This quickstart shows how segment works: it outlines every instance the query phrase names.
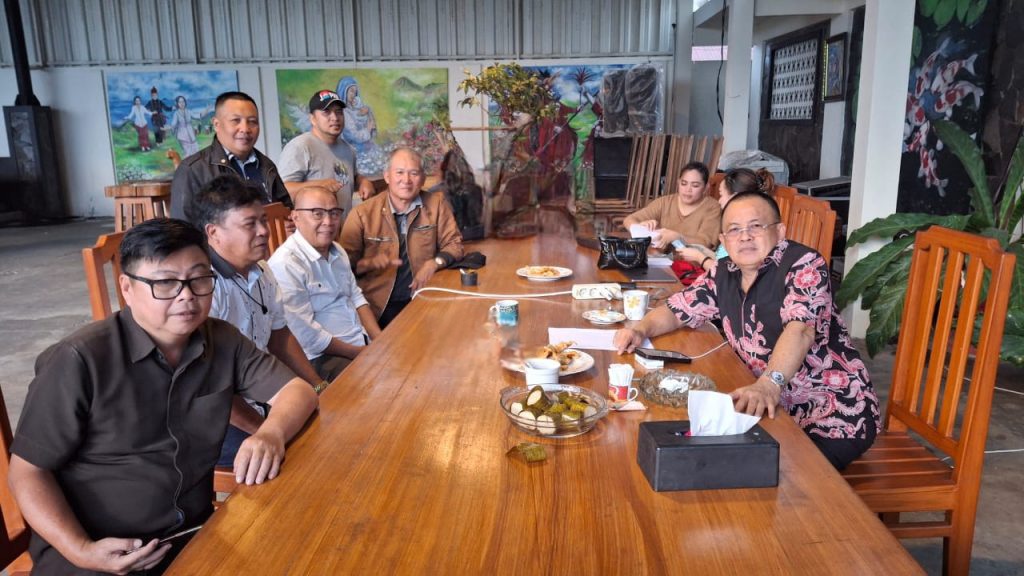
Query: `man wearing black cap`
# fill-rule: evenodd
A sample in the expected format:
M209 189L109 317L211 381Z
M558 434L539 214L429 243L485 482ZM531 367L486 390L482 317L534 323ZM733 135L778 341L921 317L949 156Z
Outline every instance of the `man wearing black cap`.
M290 194L294 197L298 191L308 186L315 186L326 189L337 196L339 206L344 210L343 217L351 210L354 185L360 198L364 200L374 194L373 184L369 179L357 174L355 151L341 136L344 125L344 110L345 104L338 94L330 90L320 90L311 96L308 107L311 130L294 138L284 147L277 163L283 180Z

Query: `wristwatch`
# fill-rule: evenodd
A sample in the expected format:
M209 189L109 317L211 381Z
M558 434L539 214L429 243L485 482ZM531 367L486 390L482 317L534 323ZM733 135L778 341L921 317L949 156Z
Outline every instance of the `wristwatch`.
M767 373L767 377L776 385L780 387L780 388L786 384L787 380L783 373L774 370Z
M440 256L435 256L434 260L438 267L439 268L445 268L446 266L446 260Z

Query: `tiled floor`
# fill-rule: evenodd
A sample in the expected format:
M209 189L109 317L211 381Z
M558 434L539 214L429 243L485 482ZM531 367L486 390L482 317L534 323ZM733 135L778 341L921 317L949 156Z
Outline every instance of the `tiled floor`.
M113 231L112 219L98 219L53 226L13 228L0 228L0 330L3 346L0 350L0 383L12 424L16 424L33 371L34 359L46 347L90 320L87 292L82 273L81 249L95 242L97 235ZM1021 493L1024 476L1024 370L1003 364L1000 369L990 428L988 445L972 561L972 573L976 575L995 575L1024 574L1024 498ZM913 555L931 575L941 573L941 540L905 541ZM883 397L887 390L893 355L888 351L872 359L866 359L876 386Z

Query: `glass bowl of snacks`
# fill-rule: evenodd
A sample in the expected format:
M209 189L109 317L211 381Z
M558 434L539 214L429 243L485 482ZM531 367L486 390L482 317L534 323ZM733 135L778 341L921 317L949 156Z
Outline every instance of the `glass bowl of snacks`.
M589 389L571 385L551 384L528 387L508 387L501 391L500 404L504 413L517 428L532 435L556 438L566 438L586 433L608 412L607 401L600 395Z

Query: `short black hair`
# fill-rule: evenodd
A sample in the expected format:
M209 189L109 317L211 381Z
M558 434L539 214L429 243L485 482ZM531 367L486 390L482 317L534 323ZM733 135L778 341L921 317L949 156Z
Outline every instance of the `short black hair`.
M698 171L701 175L704 183L706 184L709 179L709 170L704 163L697 161L692 161L682 167L677 178L681 178L687 171Z
M217 177L203 185L186 208L186 217L204 232L207 224L220 224L224 216L230 210L255 204L261 204L265 196L262 190L258 186L235 175L225 175Z
M215 112L219 110L226 101L231 100L243 100L252 103L258 110L258 106L253 98L244 92L238 91L229 91L219 94L215 101Z
M129 229L124 235L120 244L119 254L122 271L132 273L140 261L151 260L162 260L179 251L192 246L199 247L206 255L207 247L205 235L197 228L184 220L169 218L157 218L145 221Z
M722 214L733 203L740 200L754 198L764 201L771 209L778 223L782 221L780 209L776 201L769 195L756 191L749 191L747 192L742 192L731 197L722 209Z

